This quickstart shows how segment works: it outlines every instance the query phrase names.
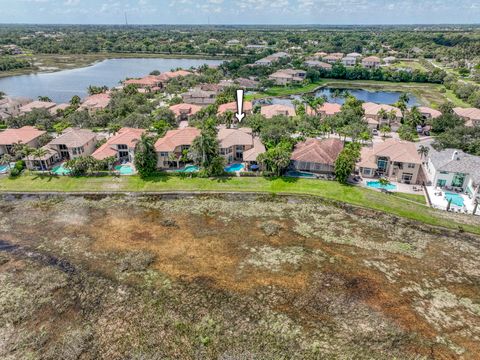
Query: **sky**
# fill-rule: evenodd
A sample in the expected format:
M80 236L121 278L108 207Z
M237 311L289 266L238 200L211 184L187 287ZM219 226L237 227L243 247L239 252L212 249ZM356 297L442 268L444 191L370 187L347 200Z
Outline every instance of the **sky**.
M126 11L129 24L311 24L429 24L480 23L480 0L0 0L0 23L96 24L125 24L124 15Z

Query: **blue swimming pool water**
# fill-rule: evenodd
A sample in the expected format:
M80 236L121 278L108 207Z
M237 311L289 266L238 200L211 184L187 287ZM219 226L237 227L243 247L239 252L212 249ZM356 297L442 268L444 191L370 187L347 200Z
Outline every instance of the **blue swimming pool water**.
M286 176L290 177L305 178L316 178L315 174L305 172L295 171L288 171L286 174Z
M51 171L57 175L66 175L70 174L70 170L64 167L64 164L60 164L62 165L56 166Z
M396 190L397 188L397 186L393 184L389 184L385 186L381 185L379 181L368 181L367 184L368 187L379 189L392 190Z
M132 166L130 165L117 165L119 166L115 166L115 170L119 172L121 176L122 175L130 175L134 173L134 170Z
M228 172L236 172L241 171L246 167L242 164L233 164L224 168L225 171Z
M459 207L463 207L464 205L464 200L462 196L456 193L445 193L445 197L447 201L450 201L451 198L451 204L452 204Z
M8 168L9 170L9 165L0 165L0 173L4 173L7 172Z
M188 165L184 168L176 171L179 172L186 173L190 173L199 171L199 167L195 165Z

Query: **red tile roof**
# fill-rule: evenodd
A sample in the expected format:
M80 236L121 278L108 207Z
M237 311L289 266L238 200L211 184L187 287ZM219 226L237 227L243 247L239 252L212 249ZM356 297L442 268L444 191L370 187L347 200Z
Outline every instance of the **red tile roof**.
M108 139L106 143L99 147L92 155L95 159L101 160L111 156L114 156L118 153L114 145L126 145L130 149L134 148L141 136L146 130L142 129L128 128L121 128L117 134Z
M332 138L320 140L312 138L297 144L291 156L291 160L298 161L316 163L331 165L333 166L340 153L343 149L344 145L342 141L336 138Z
M20 143L26 144L46 133L46 132L37 129L31 126L25 126L18 129L8 129L0 133L0 145L10 145Z
M89 96L85 98L79 109L84 110L88 109L90 110L99 109L103 109L107 107L110 101L110 93L99 93L101 94L96 94Z
M229 103L223 104L218 107L218 114L222 114L226 112L227 111L231 111L235 113L236 113L237 109L237 103L235 102L231 102ZM246 101L244 101L243 108L244 112L251 112L253 108L252 102Z
M194 139L200 135L200 130L196 128L190 127L185 128L173 130L168 130L165 136L157 140L155 144L155 148L157 152L173 152L176 147L183 145L191 145Z
M294 108L291 106L284 105L278 104L273 104L275 105L271 105L263 106L261 109L261 114L267 118L271 118L277 115L296 116L296 112Z
M169 107L169 108L177 117L181 115L182 114L194 115L202 109L202 106L196 105L195 104L181 103L182 104L177 104Z

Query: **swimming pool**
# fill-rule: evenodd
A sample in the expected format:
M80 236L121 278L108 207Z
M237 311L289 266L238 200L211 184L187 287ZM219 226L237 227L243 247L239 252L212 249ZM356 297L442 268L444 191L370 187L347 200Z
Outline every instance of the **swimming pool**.
M242 164L232 164L228 166L223 169L227 172L236 172L241 171L246 167Z
M121 176L122 175L130 175L134 173L134 170L132 166L130 165L117 165L116 167L115 165L115 170L119 172Z
M199 167L195 165L188 165L184 168L179 170L175 170L178 172L186 173L190 173L199 171Z
M289 177L306 178L316 178L316 175L312 173L298 171L294 171L292 170L293 171L288 171L285 175Z
M367 186L372 188L379 189L392 190L396 190L397 188L397 186L393 184L389 184L385 186L383 185L378 181L368 181L367 184Z
M52 170L53 173L57 175L66 175L70 174L71 171L69 169L65 168L63 162L61 165L57 166L55 166Z
M1 174L5 173L9 170L10 166L8 165L0 165L0 173L3 173Z
M464 201L463 197L459 194L455 193L445 193L445 197L447 201L450 201L451 198L451 204L452 204L459 207L463 207L464 205Z

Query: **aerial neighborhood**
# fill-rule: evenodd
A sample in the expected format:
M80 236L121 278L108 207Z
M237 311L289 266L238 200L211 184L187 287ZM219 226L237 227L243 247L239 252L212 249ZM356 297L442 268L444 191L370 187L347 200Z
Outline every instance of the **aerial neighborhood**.
M285 176L295 178L334 180L379 191L424 194L430 206L450 211L477 213L480 196L480 154L475 154L449 140L448 134L454 131L468 133L477 131L480 126L480 108L456 106L448 101L432 104L424 100L420 101L407 91L396 91L396 99L380 102L363 90L365 99L356 98L355 87L322 86L322 79L355 76L366 78L380 74L384 77L407 73L402 67L391 68L399 62L393 51L383 57L372 53L316 51L299 58L297 48L291 53L285 48L239 66L226 60L222 65L154 72L138 78L127 78L114 87L90 86L85 97L74 96L69 103L56 103L46 96L40 96L35 100L4 94L0 102L0 117L4 125L0 138L1 172L15 177L22 169L22 160L27 171L48 173L56 176L92 174L106 172L122 175L141 174L146 151L150 151L154 171L187 176ZM269 50L265 45L248 48L256 54ZM236 93L240 89L244 91L240 110ZM241 42L232 40L226 46L238 47ZM236 114L239 110L244 115L239 121ZM408 76L419 76L415 71Z

